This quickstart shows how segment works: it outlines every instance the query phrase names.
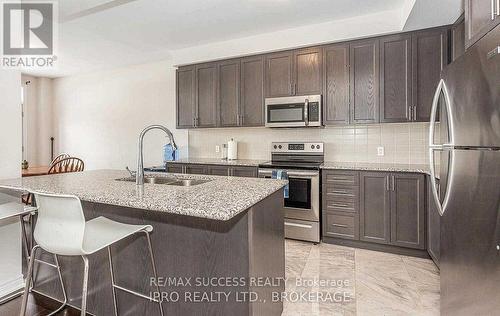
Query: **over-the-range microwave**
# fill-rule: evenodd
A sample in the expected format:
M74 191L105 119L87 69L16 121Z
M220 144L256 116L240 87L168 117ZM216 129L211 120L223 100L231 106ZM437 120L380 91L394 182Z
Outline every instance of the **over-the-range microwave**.
M265 99L265 127L318 127L322 126L322 106L321 95L309 95L306 96L278 97Z

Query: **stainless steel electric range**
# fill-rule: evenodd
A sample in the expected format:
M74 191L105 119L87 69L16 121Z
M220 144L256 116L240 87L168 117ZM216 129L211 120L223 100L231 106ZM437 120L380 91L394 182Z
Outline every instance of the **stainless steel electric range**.
M289 181L289 193L287 198L284 198L285 222L285 237L288 238L309 241L316 243L320 243L320 167L324 160L324 144L320 142L309 143L309 142L271 143L271 161L263 164L259 165L259 177L267 178L271 178L273 174L273 170L282 170L286 171Z

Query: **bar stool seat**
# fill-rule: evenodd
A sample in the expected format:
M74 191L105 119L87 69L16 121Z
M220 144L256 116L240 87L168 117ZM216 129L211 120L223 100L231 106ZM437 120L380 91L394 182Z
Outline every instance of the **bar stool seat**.
M114 221L102 216L86 222L82 248L86 254L92 254L113 244L129 236L143 231L152 232L153 228L151 225L136 225L126 224Z

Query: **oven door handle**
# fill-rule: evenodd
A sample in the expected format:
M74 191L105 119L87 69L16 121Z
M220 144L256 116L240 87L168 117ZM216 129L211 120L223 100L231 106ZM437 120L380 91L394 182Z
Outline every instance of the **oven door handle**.
M289 226L303 228L311 229L312 227L312 225L308 225L295 223L285 222L284 224L285 226Z
M306 178L308 179L314 177L318 177L320 172L316 171L291 171L283 169L281 169L287 172L288 177L302 178ZM272 175L272 170L265 170L259 169L258 174L259 172L259 176L262 175Z

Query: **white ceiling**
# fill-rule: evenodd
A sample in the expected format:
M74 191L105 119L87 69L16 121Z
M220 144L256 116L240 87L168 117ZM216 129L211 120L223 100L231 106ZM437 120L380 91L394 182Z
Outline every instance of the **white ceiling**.
M28 71L32 74L55 77L169 58L173 51L195 46L273 32L315 24L352 18L389 11L401 11L401 30L407 20L412 19L412 28L424 28L433 23L450 24L457 16L458 9L453 8L444 12L432 10L432 1L424 0L235 0L59 0L59 18L58 69L46 71ZM415 1L424 3L419 5L418 13L427 7L428 13L425 17L432 16L431 22L418 23L424 18L408 18L404 11L412 8ZM461 3L461 0L445 0L449 2Z

